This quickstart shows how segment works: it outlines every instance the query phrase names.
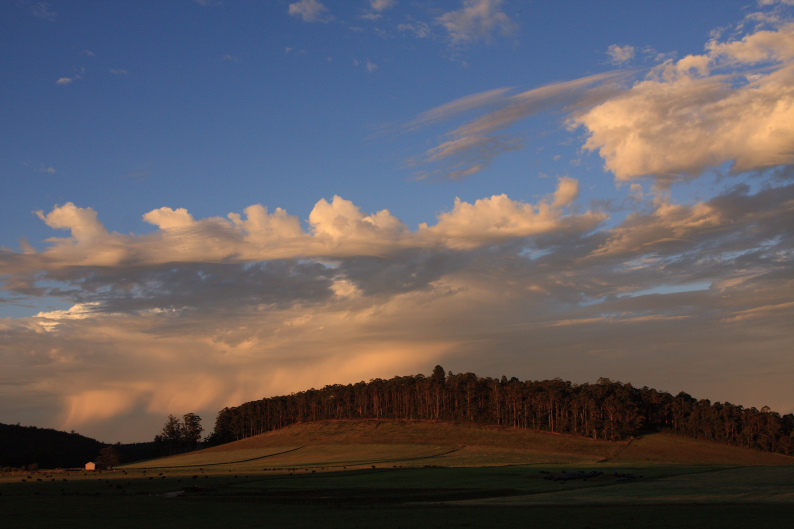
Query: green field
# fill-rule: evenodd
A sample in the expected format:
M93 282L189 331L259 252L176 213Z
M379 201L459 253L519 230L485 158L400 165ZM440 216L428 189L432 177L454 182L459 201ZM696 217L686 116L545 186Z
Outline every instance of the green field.
M0 514L4 527L167 527L173 529L185 527L592 527L762 527L785 523L794 516L794 458L702 442L658 433L619 444L545 433L447 423L412 423L404 421L313 422L199 452L137 463L106 472L66 472L8 473L0 475ZM573 473L587 473L587 480Z

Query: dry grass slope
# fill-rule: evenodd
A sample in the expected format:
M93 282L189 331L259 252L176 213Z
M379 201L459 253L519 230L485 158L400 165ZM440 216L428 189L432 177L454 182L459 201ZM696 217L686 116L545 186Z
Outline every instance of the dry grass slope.
M764 452L711 442L697 440L671 434L658 433L644 436L635 440L621 452L611 459L614 463L670 464L703 465L756 466L783 466L794 465L794 457Z
M430 466L462 467L539 464L585 464L646 466L663 464L674 465L775 466L794 465L794 458L690 439L669 434L651 434L631 441L617 443L546 432L462 423L395 420L354 420L350 421L323 421L296 424L286 428L205 450L137 464L128 468L211 466L226 466L237 469L254 468L320 467L393 466Z

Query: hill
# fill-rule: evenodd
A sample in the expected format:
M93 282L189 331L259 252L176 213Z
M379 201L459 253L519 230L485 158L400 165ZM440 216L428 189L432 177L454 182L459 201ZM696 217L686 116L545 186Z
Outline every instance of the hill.
M411 467L434 466L457 467L541 464L611 465L628 466L663 465L718 465L735 466L794 465L794 458L781 455L688 438L668 433L654 433L625 441L614 442L534 430L442 421L372 420L336 420L294 424L285 428L230 443L190 453L129 465L125 468L164 468L219 467L236 471L291 468L314 469L334 469L364 467Z
M765 407L759 409L695 398L683 392L674 396L666 392L601 378L594 384L575 384L560 379L537 381L501 378L483 378L471 373L447 373L437 365L431 375L396 376L388 380L377 379L344 385L339 384L249 402L219 411L210 440L211 444L221 444L279 429L297 423L339 419L373 419L442 420L547 431L609 441L625 440L651 432L671 432L693 438L789 455L794 454L794 414L781 415Z

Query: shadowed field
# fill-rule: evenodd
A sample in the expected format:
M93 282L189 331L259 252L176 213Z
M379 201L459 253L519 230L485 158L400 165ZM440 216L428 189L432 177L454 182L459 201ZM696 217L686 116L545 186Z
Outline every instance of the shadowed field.
M612 479L615 473L607 474L605 479L595 479L592 486L579 486L572 490L565 486L558 486L559 490L506 498L486 499L458 502L462 504L521 505L598 505L621 504L631 505L732 504L771 504L776 503L794 506L794 468L788 467L705 468L699 471L670 476L659 476L657 468L667 472L679 472L683 469L672 467L654 467L643 469L645 473L642 478L624 479Z

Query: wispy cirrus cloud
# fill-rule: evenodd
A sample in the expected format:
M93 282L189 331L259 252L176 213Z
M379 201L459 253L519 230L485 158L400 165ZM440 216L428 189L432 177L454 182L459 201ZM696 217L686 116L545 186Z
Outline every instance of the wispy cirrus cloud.
M544 112L606 99L619 92L620 88L619 82L631 75L626 72L609 72L571 81L558 83L511 95L508 89L497 89L465 97L424 113L405 126L409 128L432 124L464 112L485 108L490 110L481 116L460 126L446 135L446 139L417 158L410 161L411 165L421 168L420 176L459 179L473 175L487 168L493 159L504 153L521 148L523 144L519 137L508 133L512 127L523 120Z
M35 17L40 18L51 21L55 21L58 17L58 13L53 9L50 3L46 2L35 2L30 5L31 12Z

